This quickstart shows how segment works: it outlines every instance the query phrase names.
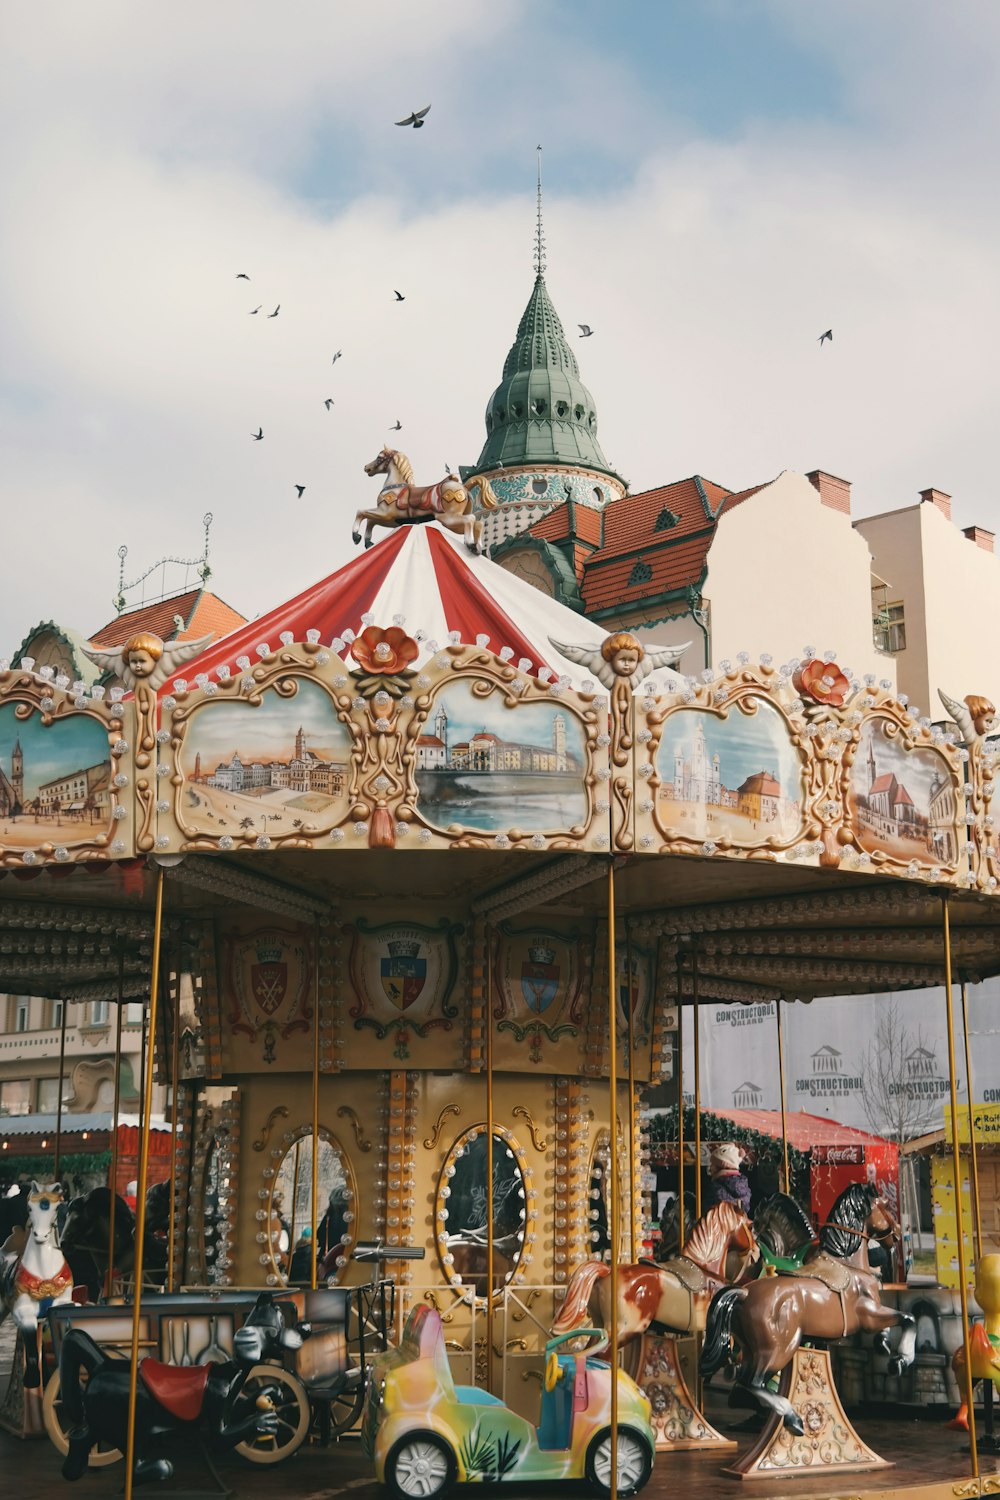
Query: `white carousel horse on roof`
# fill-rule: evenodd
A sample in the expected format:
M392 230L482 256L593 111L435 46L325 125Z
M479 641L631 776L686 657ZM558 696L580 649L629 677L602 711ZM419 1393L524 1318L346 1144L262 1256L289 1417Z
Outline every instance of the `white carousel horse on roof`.
M354 519L353 540L357 543L361 538L361 524L365 522L365 547L372 546L372 530L375 525L393 527L438 519L448 530L462 534L469 549L474 552L482 552L482 522L473 512L473 497L477 494L482 507L493 510L498 504L497 497L487 479L478 475L466 484L454 473L447 474L441 481L429 486L414 486L413 469L407 456L398 450L383 448L373 460L364 466L366 475L384 474L386 478L374 509L358 511Z
M56 1238L56 1217L63 1200L62 1186L58 1183L43 1185L33 1182L28 1197L28 1220L25 1244L19 1256L10 1256L0 1273L0 1321L11 1313L21 1337L25 1356L24 1387L33 1388L40 1384L37 1339L37 1322L54 1306L72 1301L73 1278Z

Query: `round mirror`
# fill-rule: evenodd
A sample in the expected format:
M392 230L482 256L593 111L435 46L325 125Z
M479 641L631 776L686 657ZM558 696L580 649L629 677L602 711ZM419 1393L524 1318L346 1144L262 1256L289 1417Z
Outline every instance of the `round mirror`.
M590 1162L588 1215L590 1227L590 1256L594 1259L610 1261L610 1241L608 1211L608 1178L611 1164L609 1132L605 1129L600 1131L595 1141ZM619 1232L618 1255L619 1263L627 1258L627 1194L623 1192L628 1183L628 1161L619 1136L618 1186L618 1210Z
M270 1180L270 1191L258 1242L268 1247L261 1257L262 1263L270 1262L273 1276L288 1285L308 1285L311 1280L312 1248L312 1192L314 1157L311 1127L292 1133L278 1153L280 1159ZM339 1142L325 1130L320 1134L317 1171L317 1283L324 1286L340 1280L350 1256L356 1215L356 1188L349 1160Z
M483 1125L472 1127L457 1138L447 1156L439 1180L435 1206L437 1250L444 1273L452 1285L470 1289L478 1297L485 1297L488 1277L487 1210L487 1135ZM502 1127L494 1128L491 1158L493 1193L493 1290L498 1290L514 1279L524 1255L529 1204L528 1171L519 1143Z

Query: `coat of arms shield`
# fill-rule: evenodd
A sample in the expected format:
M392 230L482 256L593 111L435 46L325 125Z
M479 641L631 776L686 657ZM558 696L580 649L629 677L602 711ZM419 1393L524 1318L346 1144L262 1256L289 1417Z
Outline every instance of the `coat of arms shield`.
M284 962L281 948L260 946L257 950L256 961L250 965L251 992L256 1004L267 1016L272 1016L281 1005L287 993L288 981L288 964Z
M427 975L427 960L421 956L421 945L418 941L409 939L398 939L387 942L388 953L380 959L380 977L383 990L388 1000L400 1011L404 1011L417 1000L423 989Z
M530 945L528 952L528 957L521 962L521 991L529 1010L536 1014L543 1014L552 1003L559 991L560 967L556 960L556 954L553 948L542 943Z

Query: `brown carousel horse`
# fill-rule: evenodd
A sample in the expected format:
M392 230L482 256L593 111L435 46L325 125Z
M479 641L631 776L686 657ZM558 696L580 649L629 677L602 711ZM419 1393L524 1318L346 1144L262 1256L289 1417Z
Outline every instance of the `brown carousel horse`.
M364 466L366 475L386 474L386 479L374 509L357 511L354 522L353 539L357 543L361 538L361 523L366 521L365 548L372 546L372 530L375 525L391 527L437 520L448 529L462 534L469 549L474 552L482 552L482 522L473 512L473 495L478 492L479 502L485 509L494 509L499 502L487 478L478 475L466 485L453 472L431 486L414 486L413 470L407 455L385 447L373 460Z
M759 1260L759 1249L750 1220L741 1207L725 1201L710 1209L694 1226L682 1254L665 1263L622 1264L618 1268L618 1347L645 1332L653 1322L680 1333L703 1329L710 1297L721 1287L752 1272ZM565 1300L552 1328L554 1335L592 1324L588 1309L596 1283L601 1320L606 1329L610 1324L610 1265L592 1259L578 1268L570 1281Z
M867 1237L885 1238L899 1233L893 1215L873 1184L853 1184L841 1194L821 1232L819 1246L807 1256L796 1273L764 1276L748 1285L723 1288L714 1295L709 1309L700 1371L707 1378L729 1360L732 1338L742 1351L735 1381L760 1405L780 1413L788 1430L802 1435L803 1421L787 1399L767 1388L767 1382L786 1367L804 1339L837 1340L861 1330L875 1333L875 1347L889 1356L889 1373L897 1374L914 1360L917 1323L909 1315L880 1303L879 1280L869 1267ZM887 1330L896 1324L903 1328L897 1353L891 1354Z

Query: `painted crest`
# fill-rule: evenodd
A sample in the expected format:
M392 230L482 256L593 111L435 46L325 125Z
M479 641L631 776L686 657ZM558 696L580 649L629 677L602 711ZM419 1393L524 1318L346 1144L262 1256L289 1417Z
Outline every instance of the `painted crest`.
M257 951L257 962L250 965L250 985L253 998L258 1007L269 1017L278 1010L287 993L288 981L288 964L283 961L281 948L273 945L259 944Z
M388 953L380 959L380 971L382 988L390 1003L400 1011L405 1011L418 999L423 990L427 977L427 959L421 956L421 944L417 939L397 938L388 941Z
M521 963L521 990L529 1009L539 1015L545 1012L556 997L559 989L560 966L556 960L556 950L543 942L529 946L528 955Z
M308 998L312 967L307 942L294 933L275 928L264 930L252 936L237 936L230 940L228 969L231 1004L229 1022L233 1033L255 1039L263 1032L267 1051L265 1061L273 1061L275 1038L286 1039L295 1032L308 1030L310 1022Z

